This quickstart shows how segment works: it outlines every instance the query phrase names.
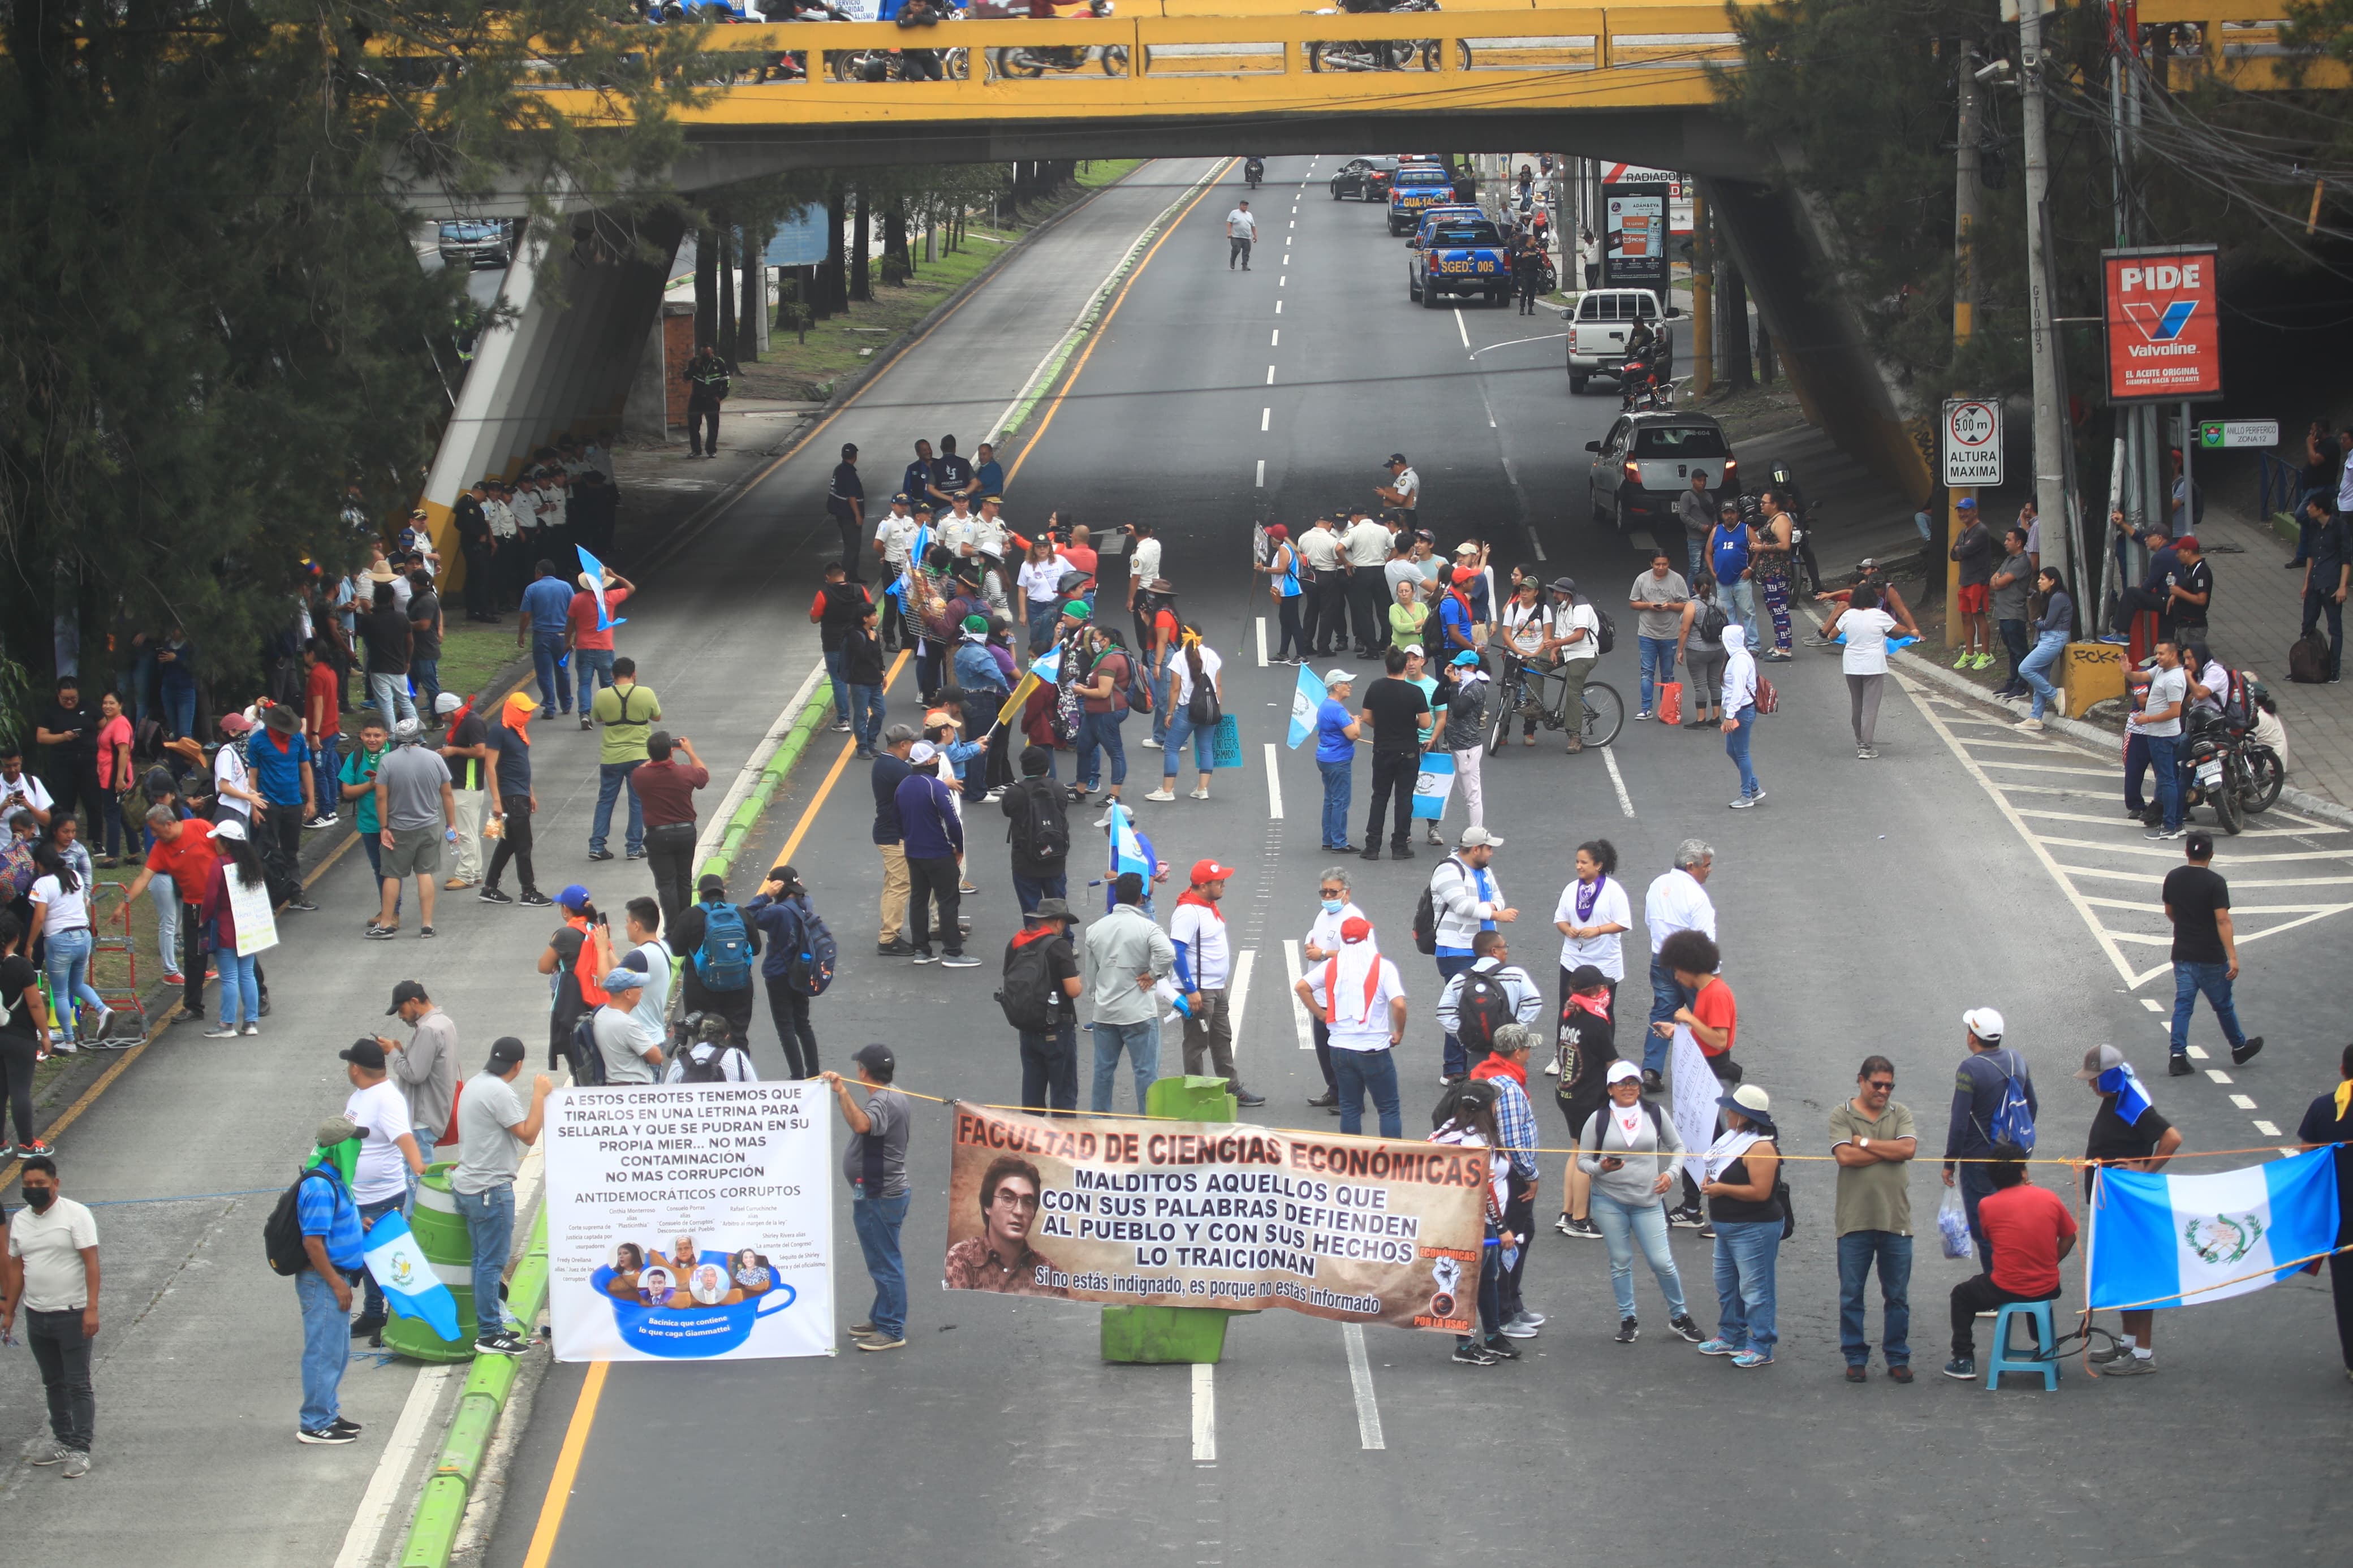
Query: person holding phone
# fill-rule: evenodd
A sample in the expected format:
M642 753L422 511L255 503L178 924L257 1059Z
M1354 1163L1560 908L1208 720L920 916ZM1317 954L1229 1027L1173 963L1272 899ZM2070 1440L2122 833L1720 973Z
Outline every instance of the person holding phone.
M1632 1344L1640 1335L1632 1282L1632 1255L1638 1244L1667 1302L1672 1331L1687 1342L1697 1343L1704 1337L1691 1316L1669 1242L1663 1196L1675 1184L1674 1162L1687 1152L1672 1120L1642 1098L1641 1068L1631 1061L1618 1058L1606 1069L1607 1102L1588 1119L1577 1135L1577 1166L1591 1181L1588 1213L1609 1250L1611 1285L1620 1320L1616 1342Z

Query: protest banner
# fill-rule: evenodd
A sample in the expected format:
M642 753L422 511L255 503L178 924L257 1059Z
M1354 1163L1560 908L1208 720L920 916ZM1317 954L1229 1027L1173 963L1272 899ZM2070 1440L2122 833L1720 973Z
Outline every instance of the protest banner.
M744 1359L831 1353L836 1340L831 1293L831 1124L821 1087L812 1082L721 1083L559 1089L551 1097L545 1126L550 1301L556 1358L563 1361Z
M1315 1136L1249 1125L1122 1119L1054 1120L958 1102L952 1117L953 1151L944 1280L948 1288L1112 1303L1250 1309L1279 1307L1333 1320L1461 1333L1474 1332L1487 1155L1478 1149L1335 1135Z

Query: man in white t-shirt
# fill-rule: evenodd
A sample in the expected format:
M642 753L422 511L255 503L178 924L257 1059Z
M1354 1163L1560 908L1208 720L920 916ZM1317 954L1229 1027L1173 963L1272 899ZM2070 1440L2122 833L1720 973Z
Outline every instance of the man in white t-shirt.
M1219 906L1232 871L1213 859L1201 859L1192 866L1188 890L1180 897L1171 921L1170 937L1176 950L1175 980L1187 1010L1182 1025L1185 1070L1189 1076L1202 1073L1205 1056L1211 1074L1224 1079L1239 1104L1250 1107L1263 1105L1264 1098L1249 1090L1240 1081L1235 1066L1229 995L1231 965L1230 946L1225 919Z
M411 1192L411 1176L421 1174L425 1167L415 1138L406 1095L389 1080L385 1051L374 1037L362 1037L338 1054L347 1064L347 1077L353 1087L344 1107L343 1117L360 1130L363 1142L349 1184L364 1233L384 1215L404 1207ZM368 1333L378 1343L387 1310L381 1289L371 1273L363 1279L364 1297L362 1313L353 1323L353 1334Z
M599 983L610 998L595 1015L591 1030L602 1054L607 1082L615 1084L651 1084L664 1059L661 1045L667 1035L666 1010L670 981L670 951L655 934L660 924L659 905L651 898L630 899L625 915L625 932L632 950L617 961L612 955L608 927L597 926L594 937L598 945Z
M528 1111L512 1087L520 1076L527 1052L519 1037L508 1036L494 1041L485 1071L466 1082L458 1107L459 1156L450 1178L454 1204L467 1225L471 1246L478 1352L513 1355L527 1348L522 1339L505 1328L499 1289L511 1248L515 1209L513 1185L525 1150L539 1137L553 1081L547 1074L534 1075Z
M1225 226L1229 242L1229 271L1238 260L1242 270L1249 270L1250 255L1255 237L1256 220L1249 209L1249 203L1244 199L1226 216Z
M87 1476L95 1422L95 1401L90 1377L91 1342L99 1331L100 1262L97 1229L89 1207L60 1195L56 1163L45 1154L26 1158L22 1173L25 1205L6 1231L5 1256L0 1256L0 1333L10 1330L23 1309L26 1340L39 1365L50 1415L51 1436L28 1444L25 1456L36 1466L60 1463L68 1479Z
M1350 917L1340 922L1341 951L1323 963L1314 964L1294 983L1294 992L1314 1015L1325 1022L1344 1135L1360 1133L1364 1095L1369 1089L1378 1114L1381 1137L1397 1138L1403 1134L1393 1048L1402 1040L1407 1020L1407 999L1398 969L1371 944L1372 926L1363 917Z

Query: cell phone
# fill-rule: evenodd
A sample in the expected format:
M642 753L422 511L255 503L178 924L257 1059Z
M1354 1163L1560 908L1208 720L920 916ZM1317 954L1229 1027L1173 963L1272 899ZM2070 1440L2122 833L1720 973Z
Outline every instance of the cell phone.
M607 916L601 911L596 915L596 924L600 927L606 927L609 924Z

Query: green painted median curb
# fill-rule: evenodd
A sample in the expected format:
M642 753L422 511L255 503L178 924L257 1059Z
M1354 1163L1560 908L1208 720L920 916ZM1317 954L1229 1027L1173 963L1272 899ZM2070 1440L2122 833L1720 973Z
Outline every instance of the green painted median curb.
M517 1357L476 1355L432 1474L428 1477L397 1563L399 1568L447 1568L470 1500L520 1369ZM718 850L703 862L701 872L726 875L767 808L823 725L830 708L830 691L821 668L800 711L749 794L731 816ZM548 1296L547 1217L543 1203L533 1221L530 1244L508 1287L508 1304L516 1319L527 1326L535 1321Z

